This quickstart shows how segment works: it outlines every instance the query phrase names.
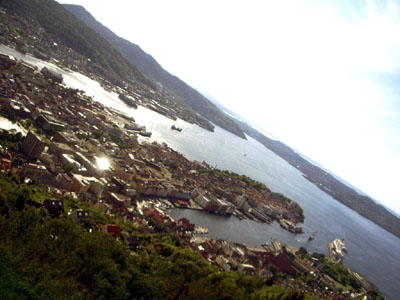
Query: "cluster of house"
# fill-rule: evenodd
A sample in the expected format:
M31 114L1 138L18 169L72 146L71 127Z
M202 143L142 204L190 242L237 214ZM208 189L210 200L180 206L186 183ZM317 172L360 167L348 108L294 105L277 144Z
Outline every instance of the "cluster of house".
M296 223L302 220L291 207L282 202L274 201L273 194L258 191L239 179L227 178L222 182L211 174L201 174L197 170L211 167L203 163L192 162L171 149L154 145L139 145L136 134L145 133L145 128L136 124L132 118L120 112L104 107L76 90L64 89L60 83L63 79L49 69L36 70L27 64L18 62L17 66L22 69L24 76L20 76L17 83L9 85L3 93L3 104L14 107L14 113L22 109L25 113L18 113L21 118L31 119L37 127L48 133L54 134L52 141L44 151L45 143L33 139L34 133L27 133L30 147L28 158L34 161L39 158L43 165L31 163L29 172L33 174L35 181L48 185L55 182L57 187L70 193L83 194L90 198L101 199L105 190L113 192L104 196L120 207L123 202L129 203L129 198L139 193L146 196L169 198L179 207L195 207L223 215L235 215L241 218L246 217L264 222L283 218L290 222ZM110 161L110 170L101 170L95 162L103 156L107 156ZM165 161L172 161L179 167L175 169L165 168ZM14 68L14 60L4 56L2 61ZM296 232L293 228L286 225L286 229ZM173 172L174 178L169 178L169 171ZM122 145L131 151L121 149Z
M218 179L212 172L202 172L202 170L209 170L213 168L207 164L188 160L184 156L165 146L160 148L159 146L148 145L147 150L155 160L161 162L167 166L171 165L170 170L174 174L175 183L179 183L191 191L191 198L186 207L201 209L217 214L224 215L234 215L240 218L247 218L258 221L269 223L273 220L285 219L284 228L290 231L297 233L302 232L300 227L296 227L296 223L303 221L304 216L296 210L297 203L289 200L282 201L282 195L273 193L266 189L261 191L256 189L235 176L228 177L223 180Z
M193 232L195 228L195 224L191 223L188 219L184 218L179 219L177 223L172 217L167 214L162 210L156 207L151 208L146 206L146 207L142 208L142 211L147 220L154 223L154 226L159 230L166 232L175 232L180 234L184 236L189 232Z
M194 236L189 241L188 246L198 251L210 262L216 265L222 270L226 271L235 270L241 271L247 274L260 276L266 280L273 279L273 283L284 285L288 287L312 294L321 298L340 299L357 299L367 290L371 289L371 284L364 279L361 282L364 292L358 294L344 293L338 293L337 283L334 279L324 272L324 267L320 260L322 254L312 253L308 253L305 248L298 248L282 244L274 240L269 244L263 244L262 247L255 247L223 240L210 239ZM292 278L288 278L275 276L278 272L289 274L295 277L300 274L305 273L310 275L314 283L311 285L301 281L297 281ZM352 273L362 279L357 273Z
M246 217L268 223L274 219L279 220L289 230L297 228L295 223L302 221L303 216L295 210L296 202L282 201L280 196L266 189L258 190L236 176L228 176L222 180L211 172L201 172L214 169L207 164L189 160L166 145L138 141L137 135L145 132L145 128L136 124L131 117L101 105L79 91L65 88L61 83L63 78L55 78L50 70L39 70L6 56L0 56L0 64L5 67L1 70L0 87L0 103L22 119L31 121L32 125L27 132L21 148L26 161L22 167L13 168L11 154L3 150L0 156L2 169L10 170L24 178L28 178L38 185L48 188L56 194L65 194L88 201L93 208L133 223L145 230L154 231L177 232L181 238L183 244L202 253L204 257L224 270L238 270L269 279L272 275L269 267L272 263L282 272L293 274L305 271L319 274L313 262L305 262L296 256L296 252L273 242L273 249L257 248L220 241L192 238L195 225L183 217L177 222L155 204L162 200L171 205L205 210L218 214ZM107 224L104 231L115 236L123 236L133 251L139 244L139 238L122 231L118 225ZM42 203L48 214L55 217L64 212L62 200L48 199ZM70 212L70 217L74 222L87 226L91 223L89 211L75 210ZM15 67L21 75L16 79L11 71ZM321 275L321 283L327 287L329 280ZM138 200L144 200L148 205L140 205Z
M52 71L45 69L40 72L34 68L24 63L16 62L12 57L2 56L0 60L6 68L2 71L5 77L12 77L9 69L16 67L23 69L17 83L4 80L1 85L3 89L0 98L1 104L11 109L19 118L29 120L36 128L31 127L27 133L21 148L26 160L24 166L13 171L22 177L31 179L36 184L47 188L58 194L65 194L89 201L97 208L111 215L118 215L148 229L147 218L140 215L148 214L149 210L137 211L134 206L139 193L143 198L165 198L181 207L186 207L191 197L184 184L178 184L171 179L171 175L167 169L153 160L147 149L148 145L140 146L136 135L146 129L142 126L137 125L132 118L122 113L104 107L77 91L64 88L61 84L63 78L59 78ZM44 206L55 217L63 211L58 200L52 200ZM194 225L189 222L178 223L172 222L172 229L181 228L185 230L194 229ZM10 155L5 154L1 156L2 167L8 170L12 168ZM156 210L150 217L155 220L157 225L161 225L159 215ZM51 141L41 134L38 130L53 134ZM107 160L109 166L103 168L98 164L101 159ZM123 143L130 151L121 148L117 143ZM22 107L26 114L17 113Z
M196 203L201 207L207 211L212 212L217 214L229 216L233 214L236 208L234 205L217 197L216 196L205 191L200 188L199 189L195 189L192 193L192 197L195 203Z
M177 100L175 95L160 85L154 88L142 83L138 80L130 79L116 78L100 65L64 45L58 43L52 35L48 35L45 30L36 23L31 20L5 10L1 9L2 21L0 24L0 43L11 47L24 54L31 55L39 59L51 62L64 68L79 72L99 82L104 88L121 96L121 100L134 107L141 105L168 117L174 120L179 118L193 124L198 124L202 126L204 120L195 113L190 112ZM47 68L43 70L44 75L49 75L52 79L60 82L61 78ZM19 33L23 32L24 38L22 39ZM104 74L108 74L108 79L104 79ZM18 33L12 28L19 28Z

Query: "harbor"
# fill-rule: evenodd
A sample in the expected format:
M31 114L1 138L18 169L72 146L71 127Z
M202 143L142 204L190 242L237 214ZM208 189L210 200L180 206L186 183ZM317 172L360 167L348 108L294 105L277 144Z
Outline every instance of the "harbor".
M308 250L329 254L326 244L339 236L345 237L349 253L344 259L345 263L378 284L385 291L397 296L396 285L389 284L393 278L400 280L398 276L398 268L400 245L398 239L364 218L332 199L302 177L300 172L289 165L250 138L246 141L241 141L217 127L214 133L209 133L198 127L181 122L179 126L185 129L179 136L170 132L171 120L140 107L136 110L129 110L123 107L140 124L146 125L147 130L153 133L151 139L156 138L195 160L206 161L210 164L218 167L243 173L267 183L271 189L281 191L299 202L304 209L306 218L303 226L305 237L300 235L296 238L290 233L280 228L279 224L273 221L270 225L232 218L221 218L221 223L217 226L208 225L198 222L199 226L210 228L209 235L224 237L230 240L243 241L251 245L259 245L272 237L288 244L299 246L304 245ZM94 88L93 93L97 91L95 85L89 81L84 84L72 81L70 77L75 75L66 73L64 77L67 84L74 83L75 88L88 89ZM103 92L93 99L118 107L122 107L114 97ZM307 237L313 233L317 227L320 235L311 243L307 243ZM229 149L225 147L215 147L220 144L230 145ZM242 223L237 228L235 219ZM201 149L196 146L199 142L203 145ZM324 205L315 205L323 201ZM244 148L247 155L243 156ZM280 178L285 178L284 182Z

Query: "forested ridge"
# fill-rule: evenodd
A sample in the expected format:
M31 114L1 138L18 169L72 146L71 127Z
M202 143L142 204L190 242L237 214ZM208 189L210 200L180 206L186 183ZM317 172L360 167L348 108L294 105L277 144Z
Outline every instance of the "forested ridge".
M137 80L152 85L153 83L144 76L136 67L132 65L115 49L104 39L87 26L68 11L60 4L51 0L3 0L0 4L9 11L33 20L42 26L46 32L51 35L56 40L64 44L79 53L89 58L102 67L108 72L107 77L116 79L124 78L128 80Z

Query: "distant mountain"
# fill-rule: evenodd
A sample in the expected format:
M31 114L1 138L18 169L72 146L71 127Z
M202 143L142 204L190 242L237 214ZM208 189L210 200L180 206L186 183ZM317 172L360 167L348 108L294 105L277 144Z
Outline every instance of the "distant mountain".
M139 70L149 77L155 80L182 98L188 106L210 121L224 129L242 138L246 138L244 134L233 120L205 97L180 79L164 70L160 64L150 55L144 52L139 46L128 41L118 36L95 19L83 6L64 4L65 9L66 8L104 38L125 56L127 60L139 68Z
M190 123L198 125L210 131L214 131L214 125L191 107L180 96L166 88L159 92L159 84L147 76L128 60L104 38L60 4L53 0L0 0L0 6L2 13L7 14L7 25L3 29L4 36L0 36L2 42L17 48L21 51L33 54L39 52L43 56L54 59L65 67L81 72L95 79L103 85L112 89L118 87L128 92L134 91L139 94L145 104L152 109L164 113L168 112L171 116L178 117ZM242 137L244 136L236 124L221 112L219 125ZM150 101L155 101L156 105L152 105Z
M360 214L398 237L400 237L400 219L381 205L365 195L359 194L356 190L345 184L325 170L313 164L299 154L291 148L280 141L271 139L264 135L244 121L235 120L239 126L245 133L258 141L270 150L285 160L294 167L298 169L304 174L303 176L322 190L332 197Z
M212 96L207 95L209 99L219 107L232 116L244 133L258 141L270 150L285 160L294 167L298 169L306 176L303 176L319 188L337 200L393 234L400 237L400 215L389 208L385 207L354 186L325 169L316 162L311 159L306 157L283 143L270 137L259 129L249 122L244 120L240 115L232 111Z
M209 94L205 93L206 92L201 92L201 94L214 104L221 110L225 113L227 114L234 119L238 118L241 119L243 118L225 105L220 102L214 97Z
M115 49L103 38L67 10L60 4L52 0L11 0L2 0L0 3L1 7L6 8L9 13L14 13L28 19L32 19L41 26L45 33L51 36L56 41L74 50L78 53L90 59L102 67L102 72L106 71L108 79L115 83L122 80L136 80L147 85L154 84L146 78L136 67L132 65ZM38 36L44 35L42 32L37 32ZM30 37L21 37L23 39Z

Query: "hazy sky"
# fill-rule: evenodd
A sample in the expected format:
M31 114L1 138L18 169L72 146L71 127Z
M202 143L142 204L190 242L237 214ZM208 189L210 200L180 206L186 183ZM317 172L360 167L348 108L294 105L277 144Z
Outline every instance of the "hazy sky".
M222 1L152 0L140 1L67 0L58 2L81 4L98 20L117 34L138 45L157 60L164 68L197 89L211 95L230 108L380 201L400 214L400 191L399 187L400 157L400 51L400 3L396 1L343 0L339 1L306 0L300 1Z

